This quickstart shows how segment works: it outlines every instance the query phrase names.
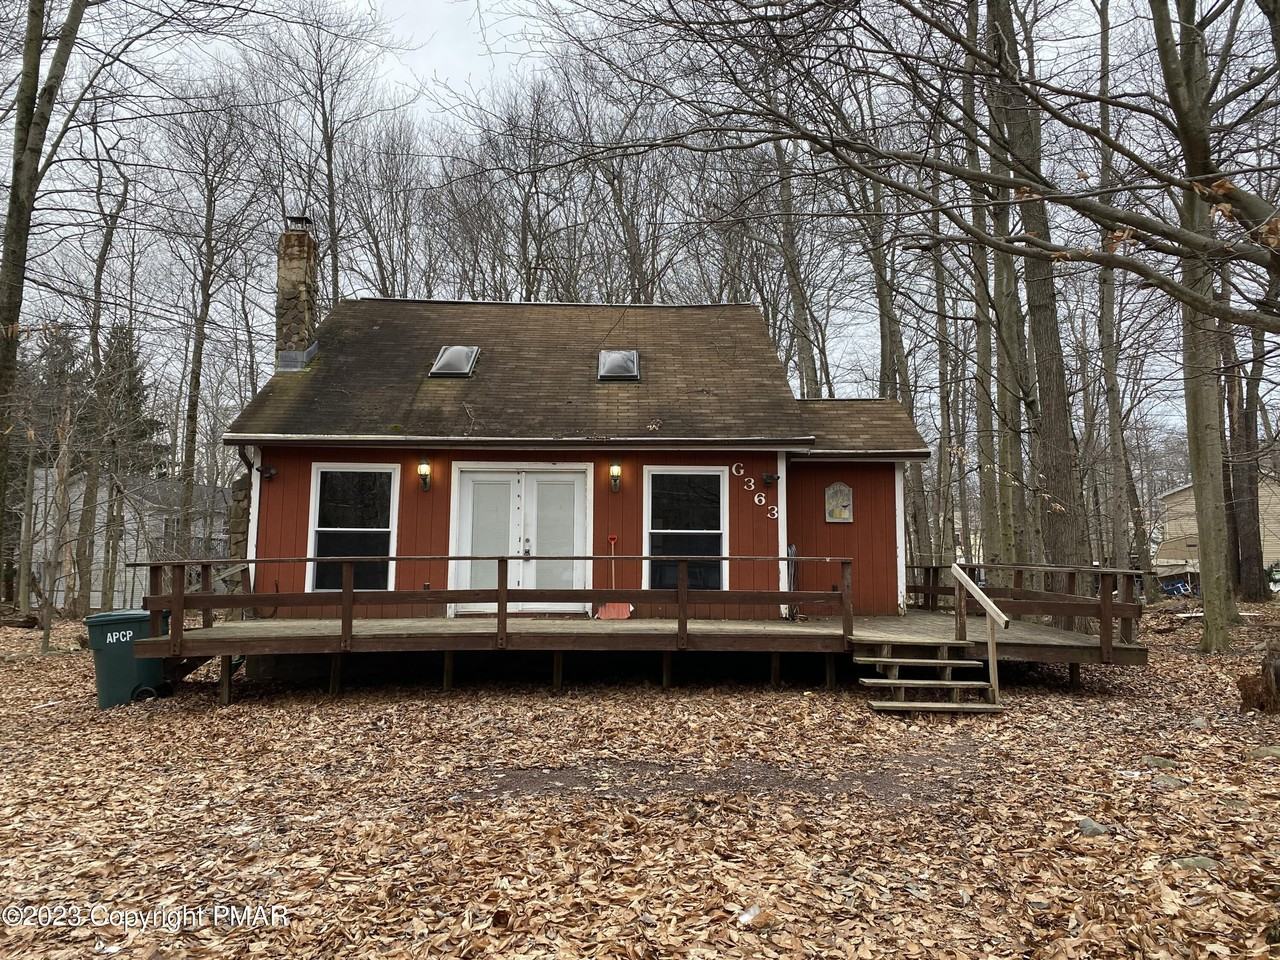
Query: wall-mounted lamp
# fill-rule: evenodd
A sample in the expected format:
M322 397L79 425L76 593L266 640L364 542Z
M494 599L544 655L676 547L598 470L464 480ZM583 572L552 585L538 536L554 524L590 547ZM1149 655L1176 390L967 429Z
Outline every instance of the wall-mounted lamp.
M620 462L615 462L611 464L609 472L610 477L611 491L617 493L620 489L622 469Z
M418 476L421 483L421 487L424 492L429 491L431 487L431 468L429 460L424 457L420 459L417 469Z
M765 487L773 487L778 478L779 475L771 473L763 473L763 483Z
M259 466L257 469L261 476L265 480L269 480L275 477L278 473L277 468L270 466Z

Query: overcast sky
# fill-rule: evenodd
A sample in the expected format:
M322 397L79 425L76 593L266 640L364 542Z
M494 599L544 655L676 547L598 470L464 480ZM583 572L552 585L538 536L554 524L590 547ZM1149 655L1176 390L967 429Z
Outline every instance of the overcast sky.
M406 70L422 80L439 79L458 91L471 87L480 88L507 75L517 59L522 46L517 38L519 24L499 13L496 0L380 0L378 5L399 40L414 47L400 55Z

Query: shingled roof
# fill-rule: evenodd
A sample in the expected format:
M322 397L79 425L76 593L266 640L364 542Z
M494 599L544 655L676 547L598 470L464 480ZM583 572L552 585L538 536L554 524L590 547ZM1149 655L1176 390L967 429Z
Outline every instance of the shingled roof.
M812 454L843 454L869 457L887 453L913 459L929 457L930 451L903 406L898 401L881 399L824 399L798 401L805 422L815 438Z
M658 306L461 302L363 299L342 301L318 329L319 349L304 371L277 372L227 430L227 443L307 442L320 443L503 445L539 444L724 445L743 444L811 448L817 438L806 408L795 401L759 311L751 305ZM474 345L481 348L472 377L428 377L428 373L442 346ZM604 349L639 351L640 380L602 381L597 378L598 352ZM912 450L923 445L906 415L903 439Z

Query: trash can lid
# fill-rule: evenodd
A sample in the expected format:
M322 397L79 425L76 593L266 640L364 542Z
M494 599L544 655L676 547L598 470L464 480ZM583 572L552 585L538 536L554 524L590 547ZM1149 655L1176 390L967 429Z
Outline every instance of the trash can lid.
M130 622L149 619L150 612L143 609L128 609L122 610L108 611L90 615L85 618L85 624L91 626L121 622Z

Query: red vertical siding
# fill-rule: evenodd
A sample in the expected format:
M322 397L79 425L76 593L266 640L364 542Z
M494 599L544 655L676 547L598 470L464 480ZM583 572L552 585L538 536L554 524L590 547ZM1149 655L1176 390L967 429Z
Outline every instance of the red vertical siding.
M742 475L729 475L729 552L736 556L777 557L779 548L777 519L770 517L770 507L780 507L777 485L765 486L764 477L777 472L777 454L766 452L627 451L615 454L586 451L552 452L264 447L261 465L276 470L273 478L259 482L257 557L306 557L311 513L311 479L313 463L398 463L400 470L396 555L445 555L449 553L452 468L455 460L501 463L591 463L593 468L593 515L591 553L608 555L610 534L616 535L618 556L637 556L643 553L644 466L698 466L730 468L741 463ZM396 588L421 589L426 582L439 589L448 583L446 561L402 561L396 564ZM303 564L260 565L255 580L259 592L300 591L306 588ZM732 589L777 589L777 562L742 562L731 564L729 581ZM721 605L696 605L696 615L715 617L776 617L777 607L731 609ZM443 610L404 606L363 608L367 616L441 615ZM618 586L640 586L642 563L620 560L615 567ZM418 461L425 454L432 464L432 490L422 492L417 475ZM609 562L598 561L592 573L595 586L609 585ZM609 468L614 461L622 464L621 490L611 491ZM673 616L674 611L657 609L642 613ZM337 616L336 606L315 615ZM755 503L756 493L764 494L764 504Z
M855 611L866 615L897 613L897 525L894 463L822 462L793 459L788 469L788 537L800 556L852 558ZM849 485L852 491L853 523L827 523L825 516L825 487L839 480ZM827 590L838 587L840 576L838 564L800 564L797 570L797 588L804 590ZM820 612L834 612L831 607Z

